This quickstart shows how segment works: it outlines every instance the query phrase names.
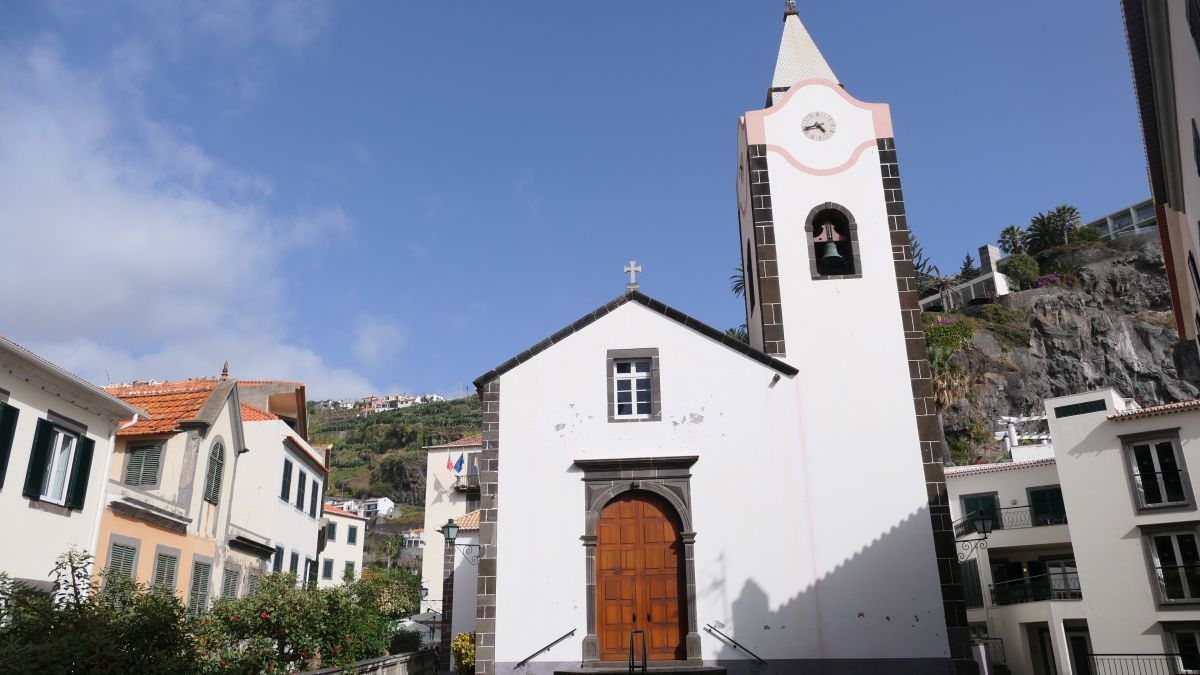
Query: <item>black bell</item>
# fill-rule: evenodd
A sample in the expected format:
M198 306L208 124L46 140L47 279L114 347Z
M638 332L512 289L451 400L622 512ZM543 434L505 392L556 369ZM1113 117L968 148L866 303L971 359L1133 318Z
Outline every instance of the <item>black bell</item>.
M821 256L820 261L822 269L832 274L838 274L846 271L846 262L843 256L839 252L835 243L831 241L824 244L824 250Z

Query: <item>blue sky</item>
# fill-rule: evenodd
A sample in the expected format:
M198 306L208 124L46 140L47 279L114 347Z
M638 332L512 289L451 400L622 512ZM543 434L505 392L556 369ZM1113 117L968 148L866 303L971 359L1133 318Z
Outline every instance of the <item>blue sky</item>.
M780 37L783 2L367 2L49 3L0 1L0 240L0 331L96 382L215 375L228 358L234 376L300 379L310 384L310 399L391 391L450 392L623 291L625 260L641 262L643 291L720 328L741 324L743 305L728 292L728 277L739 261L734 186L736 122L742 111L762 107ZM821 3L800 1L801 17L847 89L859 99L891 103L910 223L933 261L949 270L1006 226L1062 203L1074 203L1088 220L1147 197L1149 189L1118 2L1071 0L994 3L872 0Z

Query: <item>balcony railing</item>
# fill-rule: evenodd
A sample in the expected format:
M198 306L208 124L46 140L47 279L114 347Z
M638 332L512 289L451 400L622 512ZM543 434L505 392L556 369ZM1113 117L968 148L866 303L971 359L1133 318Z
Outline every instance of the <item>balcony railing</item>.
M1064 524L1068 523L1064 507L1058 505L1051 507L1035 507L1026 505L997 509L998 517L993 518L993 530L1008 529L1017 529ZM974 512L953 524L956 538L975 533L974 522L977 514Z
M1093 667L1092 672L1096 675L1180 675L1192 673L1200 673L1200 655L1187 654L1090 654Z
M1082 594L1078 574L1074 572L1056 572L993 584L990 588L993 605L1007 605L1048 600L1067 600L1082 599Z
M478 474L455 475L454 490L461 492L478 492L480 488L479 478Z
M992 665L1006 665L1006 654L1004 648L1002 638L989 638L975 638L974 642L985 646L989 661Z

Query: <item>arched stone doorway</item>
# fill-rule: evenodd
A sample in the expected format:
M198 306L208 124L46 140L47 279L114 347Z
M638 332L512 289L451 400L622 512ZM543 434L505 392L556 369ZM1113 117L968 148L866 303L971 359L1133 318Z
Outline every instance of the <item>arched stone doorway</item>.
M610 501L601 511L596 528L597 538L596 551L597 629L601 661L619 661L628 659L631 631L645 631L646 658L653 661L681 661L686 659L685 646L687 605L682 529L678 516L666 500L651 493L638 490L623 493ZM642 639L635 639L635 652L640 655Z
M660 640L660 648L651 647L651 634L647 633L647 647L651 657L659 660L682 661L689 665L702 664L696 612L696 586L694 564L694 546L696 538L691 512L690 469L697 460L696 456L608 459L579 459L573 464L582 471L585 490L585 532L581 539L585 550L586 572L587 632L582 645L583 665L599 667L605 660L601 655L600 625L606 622L621 634L621 659L628 659L628 643L634 615L640 616L638 629L642 629L649 613L651 623L655 623L657 614L653 608L639 610L636 581L617 592L631 594L625 605L616 602L617 612L612 621L600 615L605 596L600 585L599 527L608 507L627 495L639 498L639 504L649 503L673 529L663 534L673 545L675 575L668 573L646 575L682 579L672 589L675 593L674 609L663 608L663 622L677 620L683 646L666 656L669 633ZM644 594L647 599L654 595L666 596L665 579L641 582L657 586ZM646 513L644 505L637 521L640 525ZM645 536L636 548L645 551ZM636 561L630 560L629 569L638 570ZM606 650L610 648L610 638L604 640ZM657 558L651 560L652 566L659 565ZM662 565L668 559L664 550ZM622 617L627 625L621 626Z

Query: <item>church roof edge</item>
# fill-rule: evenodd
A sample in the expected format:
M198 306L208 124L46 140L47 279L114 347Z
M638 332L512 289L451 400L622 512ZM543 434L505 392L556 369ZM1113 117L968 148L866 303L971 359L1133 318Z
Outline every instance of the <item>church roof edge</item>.
M700 333L717 342L785 375L793 376L799 373L798 369L725 334L725 333L636 290L630 290L586 315L474 380L473 384L478 388L502 375L618 308L631 301L635 302Z

